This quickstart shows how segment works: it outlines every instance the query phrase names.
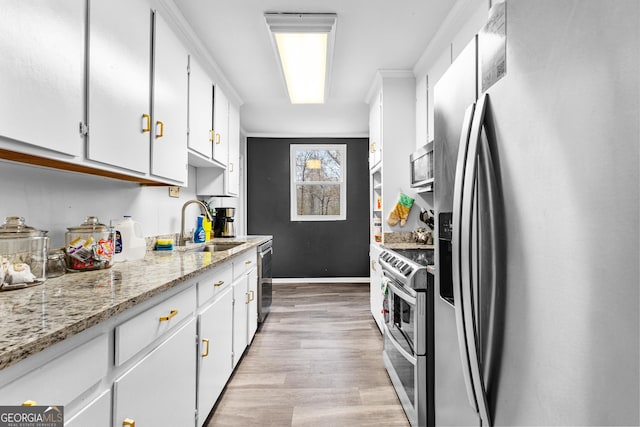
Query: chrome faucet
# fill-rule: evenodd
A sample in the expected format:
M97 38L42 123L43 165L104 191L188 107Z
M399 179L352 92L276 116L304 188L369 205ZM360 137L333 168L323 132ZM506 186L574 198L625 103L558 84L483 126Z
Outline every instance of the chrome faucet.
M182 208L181 213L181 229L179 239L179 245L185 246L186 242L193 239L190 237L185 237L184 227L185 223L185 210L187 206L194 203L200 205L201 211L205 214L209 221L213 222L213 219L206 206L201 201L197 200L190 200L185 202Z

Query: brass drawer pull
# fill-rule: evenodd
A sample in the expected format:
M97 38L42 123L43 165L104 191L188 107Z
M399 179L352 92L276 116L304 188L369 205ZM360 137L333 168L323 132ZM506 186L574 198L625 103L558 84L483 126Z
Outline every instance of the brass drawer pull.
M37 402L32 400L28 400L24 402L23 401L22 406L36 406L37 404Z
M169 315L167 316L163 316L158 319L162 322L163 321L167 321L171 319L177 315L178 314L178 310L171 310Z
M131 419L127 418L125 418L122 424L123 427L135 427L135 421Z
M245 264L248 265L252 263L252 261L251 260L247 260L246 262L245 260Z
M218 287L224 284L224 282L225 281L221 280L215 283L214 284L215 287Z

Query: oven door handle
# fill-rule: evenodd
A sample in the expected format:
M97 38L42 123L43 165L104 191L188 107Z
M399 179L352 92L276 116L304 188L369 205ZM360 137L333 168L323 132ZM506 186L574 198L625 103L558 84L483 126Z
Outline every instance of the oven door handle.
M412 296L405 291L401 289L397 286L395 285L393 280L389 280L387 284L388 287L392 290L394 294L398 296L405 301L411 305L415 307L416 303L416 298Z

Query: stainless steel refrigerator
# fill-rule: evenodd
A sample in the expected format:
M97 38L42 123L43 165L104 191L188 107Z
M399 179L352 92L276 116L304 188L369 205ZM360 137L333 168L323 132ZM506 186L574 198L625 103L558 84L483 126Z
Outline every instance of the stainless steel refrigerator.
M640 12L637 0L594 1L507 0L506 4L494 3L488 25L470 42L435 86L435 202L438 237L436 248L437 268L434 313L435 380L435 425L640 425L639 278Z

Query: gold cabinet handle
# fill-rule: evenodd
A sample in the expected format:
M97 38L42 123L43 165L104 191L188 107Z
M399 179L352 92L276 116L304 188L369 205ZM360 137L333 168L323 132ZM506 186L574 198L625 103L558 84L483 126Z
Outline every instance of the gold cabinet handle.
M216 145L219 145L221 142L221 137L220 133L216 133L215 142Z
M370 145L370 151L371 153L375 153L376 149L376 142L372 142Z
M234 168L234 166L233 162L231 162L229 163L230 167L229 172L233 172Z
M169 315L167 316L163 316L158 319L161 321L167 321L171 319L177 315L178 314L178 310L171 310Z
M218 287L224 284L224 282L225 281L221 280L219 281L215 283L214 282L214 287Z
M160 138L164 136L164 123L161 121L157 121L156 124L157 128L159 128L159 132L157 132L156 137L156 138Z
M123 427L135 427L135 421L131 419L127 418L125 418L122 424Z
M255 293L252 289L250 292L251 297L250 295L250 301L254 301L255 297Z
M249 292L245 292L246 298L245 304L249 304L250 302L250 296Z
M32 400L28 400L24 402L23 402L21 406L36 406L37 404L37 402Z
M210 136L209 140L210 142L214 142L215 135L214 130L209 130Z
M375 268L376 263L375 260L371 260L371 269L374 271L376 271L376 266Z
M246 262L245 260L245 264L248 265L252 263L252 261L251 260L247 260Z
M142 116L143 122L143 126L142 131L143 133L150 132L151 128L151 123L150 116L147 114L143 114Z
M209 339L202 339L202 341L205 345L205 352L200 356L203 357L207 357L209 354Z

